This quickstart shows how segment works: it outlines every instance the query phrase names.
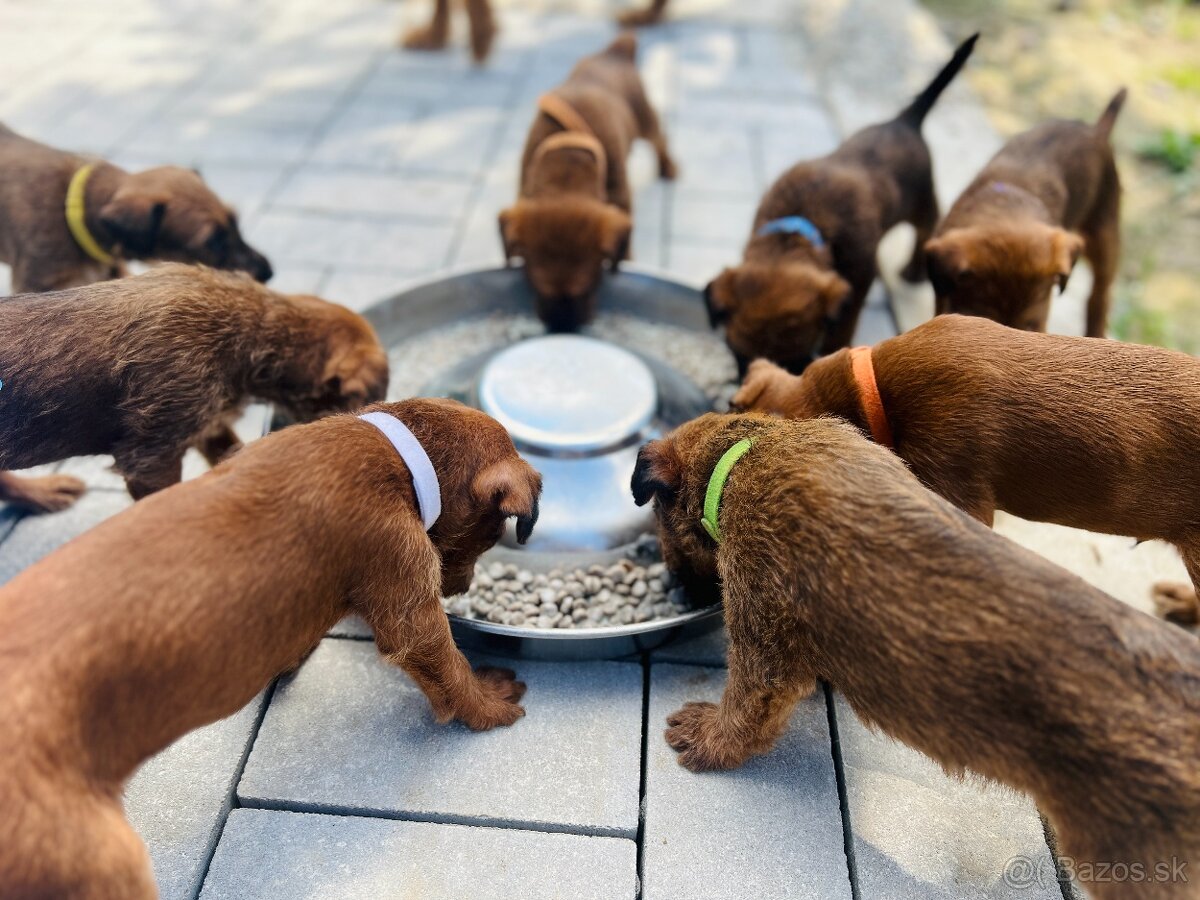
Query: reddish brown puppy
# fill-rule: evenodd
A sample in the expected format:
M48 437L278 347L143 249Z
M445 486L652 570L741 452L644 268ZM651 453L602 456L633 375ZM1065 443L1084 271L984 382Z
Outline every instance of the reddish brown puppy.
M111 164L39 144L0 125L0 262L11 264L13 293L46 291L78 286L123 275L127 260L153 260L198 263L221 269L245 271L261 281L268 281L273 273L266 258L243 241L235 213L212 192L194 170L164 166L131 174Z
M1200 587L1200 473L1200 360L1156 347L1018 331L975 317L943 316L866 351L842 351L815 363L799 378L763 362L755 362L733 403L738 407L802 418L838 415L892 447L924 484L990 527L995 510L1097 532L1169 541L1179 547L1195 586ZM1198 614L1195 590L1160 584L1156 599L1172 619L1195 622Z
M1087 307L1086 335L1104 337L1112 283L1119 260L1119 220L1120 186L1109 136L1127 93L1118 92L1096 124L1057 120L1044 123L1011 139L984 168L949 211L926 247L929 275L936 292L936 311L982 316L1016 328L1045 332L1053 288L1063 289L1078 257L1084 253L1092 267L1094 280Z
M837 420L787 421L759 415L721 416L708 414L643 447L633 479L634 496L642 504L655 497L660 539L668 565L715 573L721 580L729 638L729 682L719 705L691 702L668 718L667 741L691 770L730 769L771 748L798 702L826 679L866 722L928 755L952 773L973 772L1031 795L1057 831L1059 849L1087 873L1090 864L1154 867L1200 858L1200 641L1128 607L991 531L919 484L901 460ZM1200 884L1174 881L1136 883L1085 882L1094 900L1181 900L1200 896ZM723 455L744 438L752 446L733 466L719 499L719 544L700 525L711 475Z
M418 50L441 50L446 46L450 33L450 0L434 0L432 18L427 25L412 29L404 34L400 43L405 49ZM472 56L478 64L484 62L489 55L497 30L490 0L462 0L469 23Z
M752 359L763 356L797 373L819 355L849 345L870 286L877 275L876 251L884 233L900 222L911 222L917 230L917 243L904 277L915 282L924 278L923 244L932 233L939 214L929 151L920 131L925 116L971 55L977 35L964 42L927 88L893 120L858 131L829 156L797 164L779 177L765 195L757 212L741 265L723 270L706 288L705 297L713 327L724 324L726 340L742 371Z
M339 416L265 437L203 477L163 492L123 512L21 573L0 590L0 756L0 895L7 897L83 897L99 900L149 900L157 895L146 850L123 817L122 786L142 762L190 730L241 709L279 673L295 665L341 617L354 611L372 625L379 652L410 675L429 699L438 722L458 719L475 730L513 724L522 714L523 686L508 669L472 669L455 646L440 597L466 590L478 555L496 542L508 517L518 517L518 539L527 540L536 519L541 478L519 456L499 423L452 401L414 400L373 407L405 425L422 447L435 476L441 512L433 523L417 488L419 462L401 454L381 429L356 417Z
M626 159L635 137L650 141L657 152L661 177L674 178L675 168L657 117L649 103L635 63L636 39L628 33L619 36L606 50L581 60L564 83L540 99L538 112L531 127L523 154L520 193L516 204L500 213L499 226L507 261L522 257L526 274L537 297L537 313L550 330L569 331L587 323L594 315L595 293L606 265L614 271L627 256L632 229L630 189L626 172Z
M135 500L179 481L184 451L195 446L213 465L241 446L230 425L252 397L276 403L302 422L383 399L388 379L387 357L372 327L359 314L315 297L281 295L244 276L183 265L165 265L141 276L48 294L26 294L0 303L0 470L44 464L77 455L110 454ZM22 480L6 473L0 475L0 500L38 511L62 508L84 490L81 481L61 476Z
M625 27L638 27L654 25L660 23L665 16L668 0L650 0L645 6L628 9L620 13L617 18L619 24Z

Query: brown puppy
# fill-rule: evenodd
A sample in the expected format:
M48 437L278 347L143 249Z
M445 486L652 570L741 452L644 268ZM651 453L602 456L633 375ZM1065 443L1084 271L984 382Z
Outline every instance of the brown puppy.
M1200 641L1130 608L989 530L920 485L901 460L836 420L785 421L760 415L724 416L708 414L643 447L632 484L638 503L655 497L660 539L668 565L717 574L722 584L729 638L729 680L720 705L691 702L668 718L667 741L692 771L733 768L768 750L783 731L796 703L825 678L866 722L937 760L950 773L974 772L1032 795L1057 831L1060 851L1079 862L1155 866L1200 858ZM709 475L726 450L745 437L755 443L732 468L719 506L719 545L700 526ZM1095 898L1198 898L1200 886L1185 883L1139 884L1087 883Z
M400 43L405 49L420 50L441 50L447 45L450 29L450 0L434 0L433 15L428 25L411 29L402 36ZM469 23L472 55L477 64L484 62L489 54L497 31L490 0L463 0Z
M596 292L605 264L614 270L627 257L632 228L630 190L624 165L634 138L641 137L655 145L662 178L673 178L676 171L657 117L648 101L635 63L636 37L625 32L604 51L580 60L564 83L542 98L524 148L520 192L516 204L500 213L499 224L507 262L520 257L537 299L537 314L552 331L573 331L593 318Z
M925 90L893 120L860 130L827 157L798 164L776 179L759 206L741 265L723 270L704 290L712 326L724 325L727 342L743 373L750 360L764 356L798 374L818 355L849 345L867 294L877 274L876 251L883 234L900 222L910 222L917 230L917 241L904 277L916 282L924 277L923 245L934 229L939 214L929 151L920 131L925 116L971 55L978 34L965 41Z
M977 317L941 316L899 337L884 341L869 352L874 378L855 378L848 350L817 361L799 378L765 362L755 362L733 403L738 407L805 419L836 414L870 433L891 433L890 443L924 484L990 527L995 510L1097 532L1169 541L1179 548L1195 586L1200 589L1200 498L1194 488L1200 481L1200 360L1161 348L1017 331ZM1175 620L1195 622L1198 613L1195 591L1162 584L1156 591L1161 610ZM875 382L885 427L872 426L864 402Z
M649 4L640 8L631 8L620 13L617 18L619 24L624 27L638 27L658 24L663 20L669 0L650 0Z
M185 733L236 711L305 655L342 616L355 611L374 627L379 652L409 674L429 699L438 722L458 719L475 730L513 724L522 714L523 686L508 669L472 669L453 641L440 598L468 587L476 558L500 537L507 517L518 516L518 538L527 539L537 517L540 480L496 421L452 401L414 400L374 407L407 424L428 455L440 483L441 515L426 534L410 470L381 430L352 416L339 416L265 437L210 473L133 506L20 574L0 590L0 750L0 895L7 897L85 897L97 900L149 900L157 895L146 851L121 812L122 785L142 762Z
M1080 253L1086 254L1095 276L1087 307L1086 335L1104 337L1112 283L1119 260L1119 220L1120 186L1109 136L1127 93L1124 88L1116 94L1096 124L1058 120L1044 123L1013 138L996 154L954 204L926 247L929 275L936 292L936 311L983 316L1016 328L1045 331L1053 287L1063 288Z
M316 297L279 295L245 276L180 265L165 265L141 276L53 293L20 295L0 304L0 470L43 464L76 455L111 454L134 499L178 482L185 450L196 446L213 465L240 446L230 425L251 397L278 403L301 421L355 408L384 398L388 380L388 360L371 326L360 315ZM29 481L6 475L0 479L0 499L37 510L61 508L83 489L81 482L57 476Z
M132 174L110 164L60 150L26 139L0 124L0 262L11 264L13 293L61 290L123 275L126 260L155 260L199 263L222 269L246 271L260 281L268 281L273 273L265 257L245 243L239 231L236 215L207 187L196 171L175 167L160 167ZM76 236L69 227L66 206L73 181L78 189L84 234Z

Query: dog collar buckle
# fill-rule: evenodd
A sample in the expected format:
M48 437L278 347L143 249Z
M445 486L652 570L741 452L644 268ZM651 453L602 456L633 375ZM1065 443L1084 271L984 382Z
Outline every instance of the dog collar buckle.
M714 468L709 480L704 501L704 512L700 523L715 542L721 543L721 534L718 521L720 504L725 484L733 467L752 448L753 442L750 438L744 438L731 446L721 457Z
M374 426L387 437L410 471L417 499L418 511L426 531L431 529L441 515L440 485L432 463L422 445L405 424L392 415L379 411L364 414L358 417Z
M795 234L801 236L817 249L823 249L826 245L822 234L818 227L810 220L802 216L796 215L774 219L763 224L757 231L757 236L766 236L774 234Z
M115 263L114 257L101 247L87 227L85 213L85 193L87 181L95 168L95 164L89 163L76 170L69 183L65 203L65 216L69 231L78 245L92 260L109 267Z

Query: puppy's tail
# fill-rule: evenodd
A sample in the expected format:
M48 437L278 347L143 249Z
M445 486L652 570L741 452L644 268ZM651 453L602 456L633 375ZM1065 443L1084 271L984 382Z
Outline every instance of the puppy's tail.
M1096 123L1095 128L1098 135L1106 140L1110 137L1117 118L1127 97L1127 88L1122 87L1112 99Z
M637 52L637 38L634 32L626 30L621 32L612 43L603 51L608 55L634 60Z
M943 92L963 67L973 50L980 33L975 33L959 45L949 62L939 72L933 80L899 115L897 119L919 130L925 117Z

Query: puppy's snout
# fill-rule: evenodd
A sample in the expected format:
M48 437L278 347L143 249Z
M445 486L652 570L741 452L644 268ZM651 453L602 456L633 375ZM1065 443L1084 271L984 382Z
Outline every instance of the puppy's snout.
M254 278L261 283L267 283L273 276L273 269L266 257L257 253L253 253L251 264L247 268Z

